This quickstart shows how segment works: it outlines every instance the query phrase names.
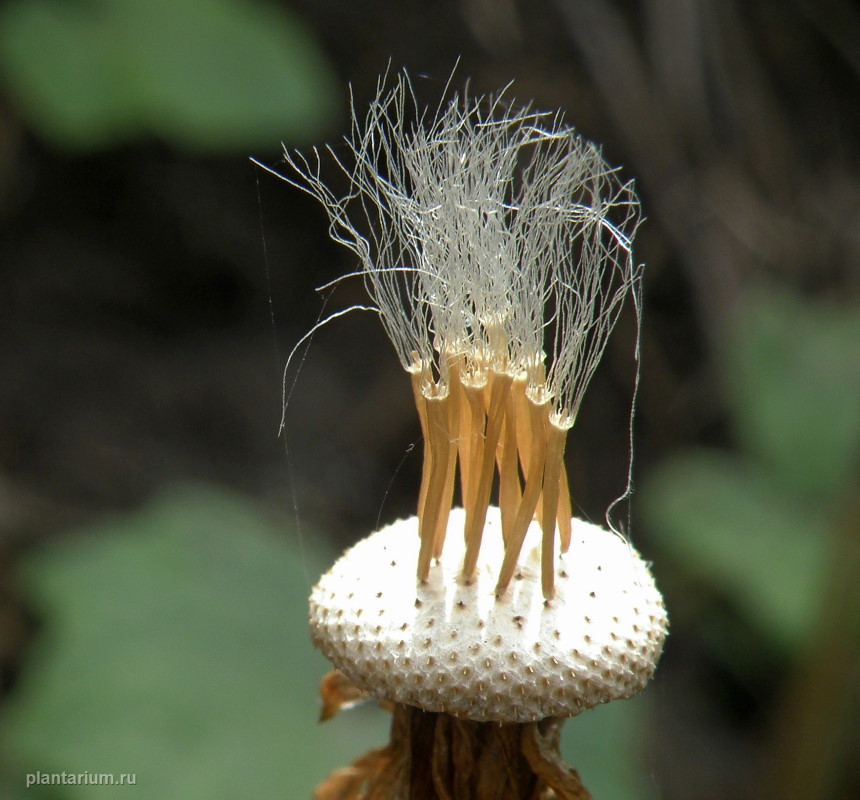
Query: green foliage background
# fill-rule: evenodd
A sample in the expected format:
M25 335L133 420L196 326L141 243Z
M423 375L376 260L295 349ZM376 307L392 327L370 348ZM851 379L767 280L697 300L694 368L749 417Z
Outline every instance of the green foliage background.
M136 514L108 520L88 530L71 533L64 542L32 557L22 572L26 595L44 622L22 686L2 716L8 788L21 788L27 771L136 773L135 787L72 786L29 789L27 796L98 798L123 793L133 797L234 798L251 792L256 796L308 797L318 778L353 759L364 746L385 740L387 729L383 716L362 708L325 727L318 726L318 680L330 667L312 648L307 631L306 606L311 581L325 569L330 556L314 537L308 546L254 511L248 502L212 489L190 486L159 499Z
M35 130L54 147L74 151L92 151L152 134L184 150L217 152L267 146L274 140L318 136L335 115L336 88L329 64L303 26L282 7L245 0L91 0L65 3L54 0L13 0L0 6L0 67L10 95Z

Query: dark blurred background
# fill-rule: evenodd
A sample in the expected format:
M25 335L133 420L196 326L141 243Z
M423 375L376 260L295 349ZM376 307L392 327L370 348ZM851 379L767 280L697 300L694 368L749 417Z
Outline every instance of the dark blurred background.
M512 95L539 108L558 109L636 183L646 212L635 254L645 265L642 378L637 411L632 540L654 563L674 622L640 748L646 792L661 799L860 796L857 725L860 639L858 465L860 369L860 7L849 0L611 0L278 1L136 2L132 0L1 0L0 25L0 703L12 703L26 682L33 645L45 621L17 572L28 558L110 513L133 512L171 486L199 481L242 497L288 527L320 531L339 548L414 507L420 463L420 437L407 380L374 315L350 314L319 332L303 359L280 438L283 363L294 343L325 313L365 300L359 282L344 283L326 301L313 288L357 267L349 253L329 241L325 214L312 200L250 163L250 155L278 169L279 148L338 141L348 126L349 91L361 114L385 69L408 68L422 101L437 103L455 63L454 86L490 93L513 81ZM597 521L625 486L634 325L629 314L617 329L568 443L568 469L579 512Z

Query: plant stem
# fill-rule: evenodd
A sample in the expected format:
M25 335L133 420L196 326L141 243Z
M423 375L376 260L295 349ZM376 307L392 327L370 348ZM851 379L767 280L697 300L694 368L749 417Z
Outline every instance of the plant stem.
M446 714L427 712L407 705L395 705L393 713L391 739L387 747L372 751L344 769L337 771L315 790L315 800L593 800L582 785L577 772L563 763L558 753L562 719L549 718L536 723L518 724L482 723L459 719Z

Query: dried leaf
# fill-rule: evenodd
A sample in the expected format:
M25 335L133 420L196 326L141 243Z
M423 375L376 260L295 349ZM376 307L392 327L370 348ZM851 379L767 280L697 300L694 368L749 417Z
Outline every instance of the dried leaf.
M322 705L319 719L320 723L326 721L342 710L347 710L369 699L368 693L360 689L338 670L334 669L327 673L320 682L320 696Z
M383 747L372 750L354 761L350 766L338 769L331 773L314 791L313 800L357 800L362 797L361 792L371 778L378 775L389 761L388 747Z
M554 720L545 720L541 723L532 723L524 726L522 734L522 752L536 775L540 778L542 783L554 792L554 796L561 800L592 800L592 796L582 784L578 772L563 762L558 752L559 729L557 723L553 727ZM539 728L549 723L546 736Z

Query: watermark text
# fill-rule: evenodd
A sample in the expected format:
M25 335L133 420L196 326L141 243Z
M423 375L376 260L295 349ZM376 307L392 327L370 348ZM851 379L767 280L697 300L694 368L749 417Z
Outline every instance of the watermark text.
M26 773L25 778L26 788L39 785L89 785L112 786L125 786L136 785L137 777L135 773L99 773L87 771L81 772L44 772L38 771L33 773Z

